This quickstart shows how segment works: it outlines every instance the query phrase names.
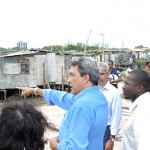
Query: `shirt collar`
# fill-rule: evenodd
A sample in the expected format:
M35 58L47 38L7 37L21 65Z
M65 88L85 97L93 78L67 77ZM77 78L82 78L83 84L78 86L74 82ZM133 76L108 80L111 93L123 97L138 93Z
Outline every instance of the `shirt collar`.
M92 91L96 92L94 91L99 91L99 86L92 86L90 87L89 87L83 90L75 96L77 97L75 98L78 98L84 94L90 91L91 92Z
M110 85L111 85L108 79L107 82L105 86L101 89L99 90L101 91L105 89L109 90L110 89Z
M147 94L149 94L149 92L147 92L143 94L138 97L131 105L129 109L132 113L137 107L139 103L143 101L145 96L147 95L148 96Z

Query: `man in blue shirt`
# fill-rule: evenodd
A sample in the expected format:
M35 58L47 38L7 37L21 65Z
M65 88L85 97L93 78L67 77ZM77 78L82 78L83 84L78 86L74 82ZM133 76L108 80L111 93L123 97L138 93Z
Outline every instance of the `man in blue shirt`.
M98 86L99 75L99 71L97 63L89 58L85 57L82 57L77 60L72 62L70 71L70 75L68 79L68 83L72 89L71 93L60 91L50 89L44 90L37 88L17 87L22 90L22 95L37 94L44 97L45 100L52 105L56 105L68 111L64 117L60 126L59 133L59 137L54 137L50 139L50 146L52 150L103 150L103 139L105 130L107 125L108 117L108 106L107 101L103 94L100 91Z

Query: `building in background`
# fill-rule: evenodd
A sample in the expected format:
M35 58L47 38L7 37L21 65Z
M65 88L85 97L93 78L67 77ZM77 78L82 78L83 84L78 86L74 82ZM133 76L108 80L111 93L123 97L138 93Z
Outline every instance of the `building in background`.
M21 42L17 42L17 47L21 49L27 50L27 42L19 41Z

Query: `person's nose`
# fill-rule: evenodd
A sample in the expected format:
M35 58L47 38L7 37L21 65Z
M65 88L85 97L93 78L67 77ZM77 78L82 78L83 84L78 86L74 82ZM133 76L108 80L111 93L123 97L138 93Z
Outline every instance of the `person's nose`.
M70 77L68 77L67 82L69 86L70 84Z

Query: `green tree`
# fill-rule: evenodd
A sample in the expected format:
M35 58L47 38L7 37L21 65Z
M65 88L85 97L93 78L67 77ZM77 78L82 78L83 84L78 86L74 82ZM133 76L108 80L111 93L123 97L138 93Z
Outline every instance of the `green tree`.
M20 49L19 47L12 47L11 50L15 51L19 51L24 49Z
M51 51L51 46L45 46L41 49L44 50Z
M136 46L135 49L140 49L145 47L142 45L138 45L140 46Z
M60 45L52 45L48 46L45 46L41 49L44 50L55 52L59 52L64 51L64 47Z
M77 43L79 44L69 44L64 46L58 45L45 46L41 49L44 50L46 50L54 52L58 52L71 51L83 52L84 50L84 45L81 43ZM99 48L96 46L87 46L86 50L87 48L87 51L89 51L97 50Z
M80 44L74 45L76 44L71 44L67 45L67 47L68 51L72 51L73 50L78 51L82 51L84 49L82 45Z
M92 50L97 50L98 48L98 46L87 46L87 50L94 51Z
M8 50L6 48L0 47L0 51Z
M143 67L146 61L141 59L138 59L136 62L137 67L140 69Z

